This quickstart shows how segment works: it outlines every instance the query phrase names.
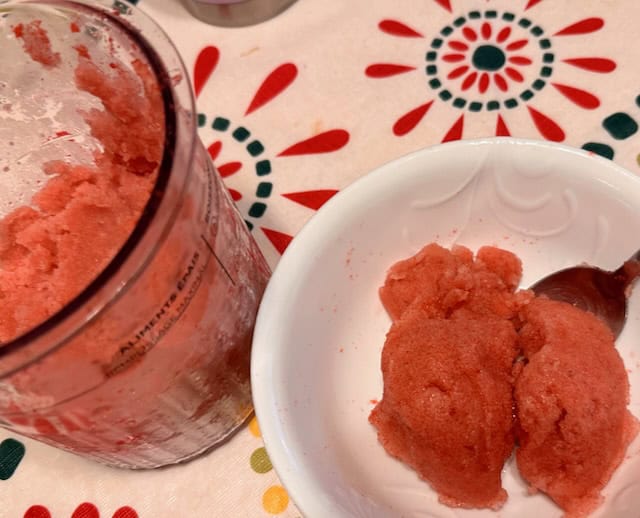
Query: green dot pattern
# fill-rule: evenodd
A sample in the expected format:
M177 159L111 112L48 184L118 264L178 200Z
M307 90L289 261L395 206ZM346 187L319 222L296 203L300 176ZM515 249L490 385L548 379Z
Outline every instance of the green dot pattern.
M215 130L222 131L226 131L229 127L230 126L230 122L227 118L217 117L213 120L212 127Z
M608 133L616 140L623 140L635 134L638 130L638 124L629 114L622 112L616 112L603 120L603 126Z
M531 29L531 33L535 36L541 36L544 32L542 28L538 26L536 26Z
M582 147L584 150L595 153L608 159L613 159L614 155L614 151L611 147L607 145L602 143L592 142L586 142Z
M234 130L232 134L233 138L239 142L244 142L250 135L250 131L245 128L241 126L240 126Z
M262 154L265 150L264 145L258 140L247 141L252 134L248 129L243 126L238 126L231 132L231 136L238 142L243 143L247 142L245 146L246 151L250 156L255 158ZM255 196L261 200L265 200L271 196L274 185L270 182L260 181L256 187ZM248 215L251 218L261 218L265 213L267 209L267 205L261 201L255 201L249 206ZM255 161L255 172L258 177L266 176L272 172L271 161L264 159ZM215 130L223 132L227 131L231 126L230 120L223 117L214 117L211 127ZM198 125L202 126L206 124L206 116L203 114L198 114ZM254 224L246 218L245 222L249 230L254 229Z
M251 206L248 212L249 216L250 216L254 218L258 218L262 217L265 212L267 208L266 204L265 204L261 202L254 202Z
M541 90L545 85L546 84L545 81L538 79L537 80L536 79L532 85L532 87L536 90Z
M534 93L530 90L524 90L520 95L521 99L525 101L530 100L534 95Z
M545 66L541 68L540 75L547 78L551 76L552 74L552 68L548 66Z
M255 164L256 172L257 176L263 176L267 175L272 172L271 165L271 164L269 160L261 160Z
M260 447L253 452L250 458L250 464L252 469L257 473L263 474L267 473L273 469L272 464L264 447Z
M266 198L270 196L272 191L272 183L270 182L262 182L258 184L256 191L256 196L260 198Z
M424 57L427 63L424 69L427 79L427 84L432 90L436 90L440 99L451 103L453 107L473 111L480 111L485 108L487 111L498 110L502 107L509 109L517 107L520 101L526 102L531 100L535 95L546 87L553 72L552 64L555 60L555 54L551 52L552 42L550 38L545 36L545 30L540 26L535 24L529 19L517 16L512 12L501 12L494 10L481 11L475 10L469 12L464 16L459 16L441 29L439 35L430 42L430 48ZM542 51L541 59L544 65L539 69L538 78L533 78L531 83L527 85L520 91L514 91L511 98L504 100L497 100L485 101L482 97L474 99L454 95L457 89L447 89L448 77L446 81L438 76L444 72L438 65L439 49L445 48L449 37L454 38L457 30L461 30L470 20L477 20L483 18L489 20L499 19L525 30L534 40L533 45L537 45ZM467 56L467 66L479 71L486 71L490 73L501 71L509 52L498 44L488 43L472 48L473 53ZM500 24L495 25L496 31Z
M10 438L0 442L0 480L8 480L14 473L25 454L25 446L19 441Z
M453 101L453 105L458 108L464 108L467 103L467 102L465 99L458 97Z
M248 152L251 156L255 157L259 155L264 151L264 147L260 141L256 140L254 140L248 144L246 148Z

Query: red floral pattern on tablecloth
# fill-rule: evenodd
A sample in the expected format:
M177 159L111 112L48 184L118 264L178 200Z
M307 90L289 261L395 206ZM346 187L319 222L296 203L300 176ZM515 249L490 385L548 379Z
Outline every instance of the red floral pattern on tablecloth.
M241 120L242 124L234 127L229 119L218 114L210 115L200 113L199 123L201 127L209 123L213 129L223 133L220 137L212 142L205 142L210 156L224 180L233 199L240 207L248 227L252 230L257 223L262 232L281 255L294 237L278 229L273 229L260 224L260 220L268 208L267 201L271 195L274 187L273 182L266 179L267 175L272 178L277 169L277 160L284 157L292 157L304 155L317 155L339 151L349 143L350 135L347 130L340 128L330 129L302 139L275 153L266 150L262 139L249 141L252 133L244 126L246 118L269 103L293 85L299 73L297 65L286 61L268 73L249 102ZM196 94L200 93L213 74L221 57L220 51L214 46L206 46L200 50L195 62L193 73ZM283 197L317 211L330 197L326 193L335 193L337 189L319 189L319 190L291 193L282 193ZM241 192L231 177L242 172L246 174L254 174L258 182L254 192ZM226 141L249 142L243 152L226 160L219 160ZM252 198L251 202L245 203L245 198ZM246 177L242 182L246 185Z
M388 132L389 140L408 141L426 124L435 125L439 142L469 137L468 127L474 118L491 117L493 134L503 136L523 131L515 116L522 114L540 137L555 141L567 141L581 124L581 114L598 113L599 123L581 147L611 159L618 158L619 151L634 146L633 163L640 172L640 87L635 70L621 70L622 54L609 54L594 42L604 36L635 41L635 34L618 33L601 3L576 1L571 17L558 17L548 14L558 5L548 0L514 0L494 9L492 0L421 0L443 16L444 23L434 22L432 17L415 17L411 9L418 5L389 3L378 17L354 16L348 28L368 44L338 50L353 53L361 60L353 72L374 90L383 82L392 83L398 92L416 91L424 95L420 102L406 102L404 94L375 102L390 104L392 116L377 121ZM199 124L210 129L205 145L249 226L266 238L277 254L283 253L296 233L274 224L264 224L264 214L275 211L275 197L312 214L338 192L338 184L326 179L306 183L304 189L289 186L277 173L284 162L313 157L319 169L324 155L344 152L344 160L353 160L349 153L354 142L369 137L338 117L329 129L313 132L291 131L288 146L271 146L268 129L255 123L255 114L267 113L276 121L287 107L273 102L301 89L300 78L305 74L329 73L342 65L330 56L332 23L327 23L327 58L323 63L303 62L299 55L289 55L286 48L271 48L277 60L268 67L251 71L263 79L252 94L238 100L238 106L200 107ZM97 517L132 518L147 516L137 502L125 506L118 493L92 498L84 487L73 486L63 498L76 509L61 514L53 504L35 497L28 505L3 502L0 516L93 518ZM251 441L245 458L234 459L247 468L247 487L259 488L254 498L247 498L247 515L295 515L295 509L283 487L273 480L273 470L254 418L248 426ZM198 97L214 86L222 65L232 59L225 31L199 25L175 38L178 46L196 39L198 44L191 60L194 90ZM21 476L47 463L45 451L8 436L0 444L0 486L13 487L38 483L36 478ZM620 82L626 92L603 110L603 92ZM408 48L421 47L421 59L402 59L391 49ZM156 0L158 21L170 31L174 19L164 16L165 4ZM581 51L567 52L558 42L577 41ZM541 103L540 93L555 95L552 106ZM185 515L189 515L189 501L178 502ZM339 16L349 13L349 3L343 3ZM209 494L212 502L224 502L224 498ZM348 111L352 105L345 103L335 109ZM638 23L629 23L623 30L633 30ZM143 8L155 4L152 0L143 1ZM578 77L568 71L582 71Z
M565 140L564 121L559 122L536 106L535 95L546 88L552 87L568 100L581 108L591 110L600 106L600 101L594 93L556 78L562 71L557 62L597 73L609 73L616 69L616 62L607 57L591 56L559 56L554 50L554 39L561 37L580 36L599 31L604 25L604 19L597 17L584 18L558 28L549 28L535 22L535 17L525 13L516 15L518 5L511 10L479 9L453 15L450 23L431 35L427 29L395 19L382 19L378 25L379 30L393 37L424 40L426 63L372 63L365 68L365 74L372 79L381 79L409 73L426 73L430 92L421 105L411 107L392 124L392 131L397 136L406 136L425 118L434 102L448 103L461 112L443 136L441 142L463 138L465 117L477 116L486 117L487 113L495 112L495 136L509 136L510 132L507 122L510 110L525 108L541 136L552 141L561 142ZM452 2L435 2L453 14ZM542 2L527 2L524 11Z
M69 518L100 518L101 516L100 512L94 504L88 502L84 502L77 506ZM56 518L45 505L34 504L27 509L24 513L23 518ZM111 518L138 518L138 514L132 507L124 506L117 509L111 516Z

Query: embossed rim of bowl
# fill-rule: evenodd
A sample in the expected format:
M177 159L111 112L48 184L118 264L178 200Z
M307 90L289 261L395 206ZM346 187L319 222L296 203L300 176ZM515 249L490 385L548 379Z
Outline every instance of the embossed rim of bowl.
M276 386L286 387L285 380L278 379L277 368L287 354L288 344L282 330L295 325L282 305L309 274L304 266L332 237L332 228L348 218L353 207L368 203L401 175L408 163L417 162L423 165L425 174L436 174L437 165L445 160L458 161L461 156L483 153L496 146L511 146L510 151L517 153L519 145L530 148L542 154L563 155L562 159L575 160L575 165L568 173L574 181L603 182L620 193L629 193L628 198L640 202L640 183L639 178L611 161L585 151L552 142L504 137L451 142L431 146L396 159L381 166L352 183L329 200L305 225L285 251L271 278L260 307L254 334L251 368L253 397L256 414L267 450L277 474L301 512L309 518L344 515L344 509L334 503L330 495L324 493L316 482L304 476L305 470L300 468L310 461L304 452L297 451L295 445L288 444L285 437L287 428L295 428L295 424L280 410ZM588 171L579 170L585 159L597 161ZM609 173L605 181L602 173Z

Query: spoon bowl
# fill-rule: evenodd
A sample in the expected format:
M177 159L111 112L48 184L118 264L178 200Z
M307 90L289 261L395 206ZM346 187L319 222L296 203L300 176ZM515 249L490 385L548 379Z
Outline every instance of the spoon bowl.
M602 319L610 328L616 339L624 327L627 315L627 301L634 281L640 274L640 249L620 267L612 272L595 267L583 265L567 268L551 274L536 282L530 288L538 297L543 295L553 299L570 303L584 310L592 312Z

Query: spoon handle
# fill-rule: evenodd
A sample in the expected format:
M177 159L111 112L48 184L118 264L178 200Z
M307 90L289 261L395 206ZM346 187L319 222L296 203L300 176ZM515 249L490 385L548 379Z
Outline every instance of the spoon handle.
M640 275L640 250L639 250L634 254L619 268L613 272L614 277L622 283L628 296L628 291L633 283Z

